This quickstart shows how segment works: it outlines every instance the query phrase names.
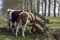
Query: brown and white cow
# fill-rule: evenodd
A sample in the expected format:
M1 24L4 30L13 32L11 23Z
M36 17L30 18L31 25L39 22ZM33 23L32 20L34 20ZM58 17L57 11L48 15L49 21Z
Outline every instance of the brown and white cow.
M35 25L35 18L33 14L28 12L21 12L19 15L17 20L18 26L17 26L15 35L17 36L17 33L20 27L22 28L22 36L25 37L25 34L24 33L26 30L27 25Z

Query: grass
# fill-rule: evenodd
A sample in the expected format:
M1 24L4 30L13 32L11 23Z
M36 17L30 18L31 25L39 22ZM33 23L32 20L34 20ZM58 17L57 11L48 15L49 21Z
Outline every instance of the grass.
M0 29L0 40L42 40L46 37L40 33L28 34L30 33L25 33L26 35L25 36L27 37L23 38L21 34L21 33L17 35L19 36L15 37L11 32L9 32L5 29ZM52 29L50 28L54 29L54 30L49 30L52 31L53 31L56 29L60 28L60 17L47 17L45 18L49 19L49 23L47 24L46 24L48 28ZM0 24L6 24L6 21L2 19L0 19ZM35 17L40 21L42 20L38 17ZM41 26L37 24L36 24L40 29L41 27Z
M19 35L16 37L10 32L9 33L6 29L2 30L4 29L0 29L0 40L43 40L43 36L42 35L38 33L32 34L26 33L26 37L25 38L21 37L21 34L17 34Z
M47 17L45 18L49 19L50 23L51 22L57 23L60 22L60 17Z
M0 19L0 24L6 24L6 21L4 19Z
M50 28L60 28L60 17L47 17L45 18L49 19L49 24L46 25Z

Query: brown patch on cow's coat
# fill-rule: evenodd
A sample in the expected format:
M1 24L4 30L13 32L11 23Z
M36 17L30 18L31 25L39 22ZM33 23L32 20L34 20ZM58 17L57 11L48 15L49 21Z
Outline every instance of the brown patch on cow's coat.
M21 18L22 24L23 25L25 25L28 15L29 14L24 13L18 16L18 20L17 21L19 22Z

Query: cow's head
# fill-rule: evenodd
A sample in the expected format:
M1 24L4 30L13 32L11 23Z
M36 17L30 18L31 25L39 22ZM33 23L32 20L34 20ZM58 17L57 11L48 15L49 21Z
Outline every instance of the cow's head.
M30 15L32 19L31 18L30 22L32 25L35 24L35 17L33 13L29 13L29 15Z

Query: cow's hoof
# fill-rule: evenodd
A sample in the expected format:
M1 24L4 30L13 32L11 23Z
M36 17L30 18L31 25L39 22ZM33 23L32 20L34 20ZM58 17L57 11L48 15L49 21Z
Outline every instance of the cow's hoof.
M21 36L24 38L25 38L25 36Z
M6 28L8 32L10 29L10 28Z
M17 34L15 34L15 37L17 37Z
M32 33L30 29L29 31L30 35Z
M25 36L22 37L25 38Z
M14 31L11 32L14 34Z

